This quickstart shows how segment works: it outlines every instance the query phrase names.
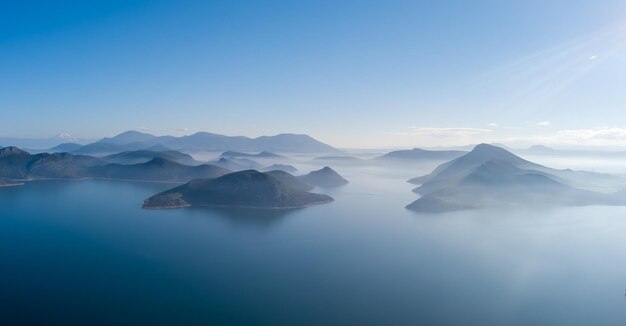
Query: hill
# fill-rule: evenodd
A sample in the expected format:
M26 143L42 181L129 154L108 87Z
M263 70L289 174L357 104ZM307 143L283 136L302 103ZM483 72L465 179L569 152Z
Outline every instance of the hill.
M83 145L75 143L63 143L48 150L48 152L53 153L68 152L72 152L82 147Z
M158 194L147 199L144 203L144 208L154 209L159 208L170 208L196 206L219 206L282 209L306 207L312 205L332 202L332 198L325 195L311 193L293 188L269 174L251 170L232 173L215 179L201 179L193 180L183 185Z
M232 171L240 171L252 169L260 169L262 165L252 160L244 158L220 158L220 159L210 163Z
M200 163L187 154L171 150L160 151L146 150L139 150L137 151L131 151L114 154L103 157L102 160L109 163L130 164L145 163L155 158L159 158L187 165L197 165Z
M0 178L9 179L50 178L79 178L84 177L89 167L100 163L97 159L88 156L74 155L66 153L53 153L55 154L42 153L33 155L16 147L7 147L0 150Z
M298 177L303 181L308 184L321 187L334 187L344 185L350 182L344 178L335 171L329 167L323 167L325 168L315 171L313 171L305 175Z
M315 187L303 181L299 178L289 173L283 171L277 170L272 170L274 171L265 172L266 174L271 176L277 179L282 182L286 185L290 187L298 190L307 191L314 189Z
M278 170L290 173L294 173L298 171L294 166L285 164L274 164L260 169L261 172L265 172Z
M373 159L379 161L401 161L424 160L451 160L459 157L467 153L466 151L454 150L426 150L417 148L413 148L415 149L393 151Z
M439 166L430 174L419 179L423 184L414 190L423 196L406 207L410 209L420 211L447 211L496 206L587 205L595 204L612 205L626 204L626 201L614 195L579 189L570 185L570 181L549 172L558 171L525 160L503 149L490 145L482 144L475 147L470 153Z
M207 164L196 166L191 166L185 165L161 158L155 158L148 162L128 165L114 163L99 166L95 166L89 169L88 175L92 177L112 179L153 181L161 181L184 182L197 178L215 178L226 174L232 171L213 165Z

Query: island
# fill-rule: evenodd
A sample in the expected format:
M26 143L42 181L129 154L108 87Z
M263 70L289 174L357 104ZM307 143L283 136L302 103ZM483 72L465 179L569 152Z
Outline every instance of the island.
M238 207L272 209L288 209L301 208L319 204L332 202L333 198L323 194L312 193L292 187L287 182L282 181L268 173L259 172L255 170L246 170L228 174L217 178L209 179L195 179L185 184L160 193L149 198L144 201L143 208L148 209L156 209L206 206L211 207Z
M618 184L626 181L618 177L595 173L552 169L523 159L502 148L485 143L477 146L469 153L439 166L429 175L412 179L408 181L420 185L413 191L423 196L407 206L408 209L423 212L440 212L483 208L488 207L533 207L554 205L573 206L596 205L626 205L626 198L618 192L611 193L599 192L577 187L575 185L585 185L580 181L583 180L590 186L594 184L605 184L612 179Z

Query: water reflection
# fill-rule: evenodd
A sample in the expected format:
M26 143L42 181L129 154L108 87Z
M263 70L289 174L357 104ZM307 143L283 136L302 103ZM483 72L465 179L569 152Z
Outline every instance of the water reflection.
M195 218L211 218L216 217L231 224L238 226L248 226L262 228L267 228L275 226L282 222L290 215L302 210L303 209L264 209L252 208L230 207L191 207L182 209L187 216L191 216Z

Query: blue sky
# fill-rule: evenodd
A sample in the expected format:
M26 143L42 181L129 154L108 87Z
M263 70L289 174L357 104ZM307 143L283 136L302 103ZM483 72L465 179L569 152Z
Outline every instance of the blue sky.
M483 141L497 141L512 144L542 143L558 145L626 146L626 54L625 1L613 1L373 1L108 1L0 1L0 113L4 121L0 136L46 137L63 132L82 138L98 138L131 129L146 130L154 134L188 134L200 130L226 134L254 136L285 132L306 133L339 147L388 147L453 145Z

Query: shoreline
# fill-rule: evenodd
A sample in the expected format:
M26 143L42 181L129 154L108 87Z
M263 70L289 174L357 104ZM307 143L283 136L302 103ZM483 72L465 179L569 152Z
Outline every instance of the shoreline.
M105 178L95 177L83 177L79 178L42 178L20 179L22 185L28 182L39 181L77 181L92 180L115 181L133 182L152 183L157 183L178 184L182 184L186 183L190 181L179 181L157 180L130 179Z

